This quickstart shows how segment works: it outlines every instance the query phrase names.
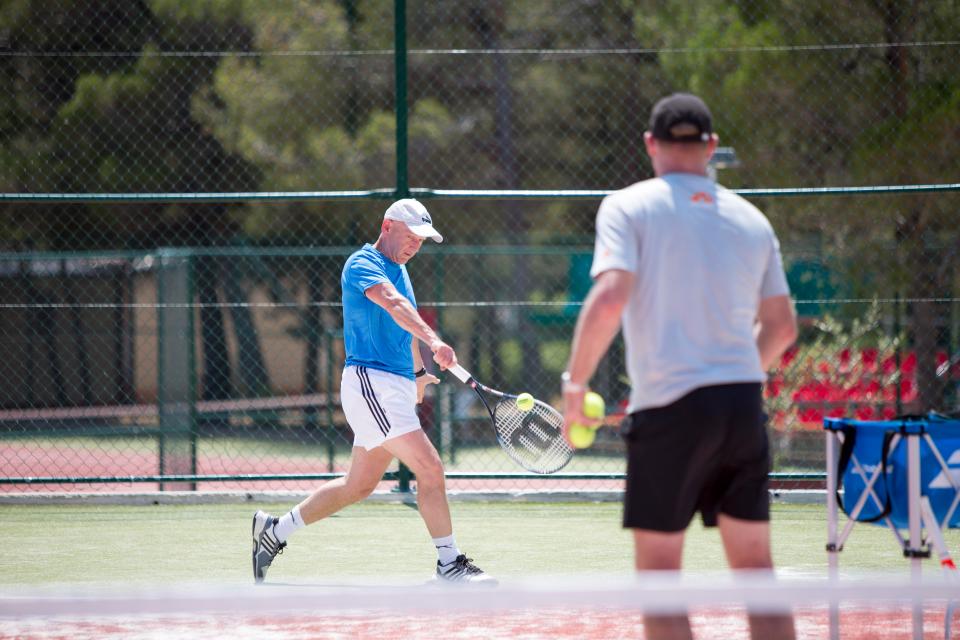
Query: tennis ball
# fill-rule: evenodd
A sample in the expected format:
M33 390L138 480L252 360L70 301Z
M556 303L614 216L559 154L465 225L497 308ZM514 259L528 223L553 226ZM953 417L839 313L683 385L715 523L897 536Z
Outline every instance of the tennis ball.
M521 393L515 400L518 409L524 412L530 411L534 406L534 400L533 396L529 393Z
M602 397L598 394L594 392L587 392L584 397L583 404L583 416L593 419L600 419L604 417L605 413L605 403Z
M570 427L569 436L572 443L576 448L580 449L590 447L595 440L596 430L588 426L573 423Z

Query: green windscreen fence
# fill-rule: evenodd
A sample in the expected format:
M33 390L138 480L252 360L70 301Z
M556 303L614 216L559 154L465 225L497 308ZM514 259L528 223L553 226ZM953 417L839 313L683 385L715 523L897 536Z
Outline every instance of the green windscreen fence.
M308 488L347 469L352 436L338 403L343 354L340 274L347 255L377 237L383 212L392 198L414 194L428 206L446 242L425 247L409 266L422 316L454 346L462 363L490 386L531 393L555 404L575 320L590 284L594 218L603 195L653 175L642 141L651 105L672 91L695 91L711 105L722 146L710 174L761 208L777 231L801 323L800 339L771 372L765 389L775 475L796 487L816 485L824 471L822 421L827 415L869 419L958 408L960 329L958 310L960 71L959 8L953 3L732 1L592 3L577 0L443 3L394 0L203 2L35 0L0 7L0 65L9 88L0 99L0 464L0 492ZM473 392L445 376L419 409L423 426L445 460L451 488L475 490L591 490L621 487L623 446L612 427L553 478L530 478L501 453ZM592 382L614 411L627 397L623 347L617 341Z

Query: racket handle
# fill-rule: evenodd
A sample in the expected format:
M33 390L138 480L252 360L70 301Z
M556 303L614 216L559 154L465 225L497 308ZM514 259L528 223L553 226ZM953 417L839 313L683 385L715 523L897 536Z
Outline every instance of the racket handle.
M470 373L458 364L448 368L447 371L457 377L462 383L467 383L470 379L472 377Z

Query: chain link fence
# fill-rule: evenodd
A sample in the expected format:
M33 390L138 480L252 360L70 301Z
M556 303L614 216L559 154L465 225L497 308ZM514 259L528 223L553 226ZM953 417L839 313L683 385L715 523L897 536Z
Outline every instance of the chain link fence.
M821 418L840 415L871 419L932 410L956 411L960 378L957 254L960 244L957 141L960 137L960 8L955 3L722 1L671 2L434 2L381 0L218 2L22 0L0 6L0 71L10 89L0 96L0 336L5 363L0 379L0 491L274 487L304 489L347 468L351 438L337 400L343 355L339 278L344 259L362 243L375 240L389 199L411 193L425 199L446 242L426 247L409 266L423 316L456 348L463 363L494 387L527 391L556 404L573 326L590 282L594 216L602 194L652 175L641 141L651 104L671 90L694 90L711 104L723 149L711 171L763 208L777 230L802 325L801 337L765 385L776 472L800 485L823 471ZM420 408L425 429L442 453L453 489L616 488L624 468L618 435L608 428L557 477L541 480L522 475L502 453L470 391L446 378ZM622 346L617 343L593 383L613 409L626 397Z

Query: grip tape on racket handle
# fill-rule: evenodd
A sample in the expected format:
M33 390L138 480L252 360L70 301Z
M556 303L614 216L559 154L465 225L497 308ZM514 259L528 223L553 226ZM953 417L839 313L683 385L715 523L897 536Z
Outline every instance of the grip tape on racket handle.
M451 373L464 383L467 383L470 378L472 377L470 373L458 364L448 368L447 371Z

